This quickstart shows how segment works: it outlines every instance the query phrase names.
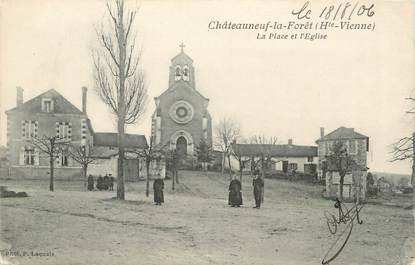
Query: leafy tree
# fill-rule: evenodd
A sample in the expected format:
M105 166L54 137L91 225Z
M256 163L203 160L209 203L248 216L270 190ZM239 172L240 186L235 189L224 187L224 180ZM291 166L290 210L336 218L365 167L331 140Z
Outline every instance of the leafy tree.
M202 138L196 150L197 156L197 160L202 163L203 170L207 171L207 164L213 159L212 156L212 147Z

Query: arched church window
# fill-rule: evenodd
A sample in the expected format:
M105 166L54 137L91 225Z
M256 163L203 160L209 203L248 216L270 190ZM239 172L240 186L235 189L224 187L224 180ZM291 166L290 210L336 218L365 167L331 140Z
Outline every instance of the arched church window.
M189 69L187 65L185 67L184 65L183 74L183 78L185 81L189 81Z
M181 79L181 74L182 76L181 69L181 68L178 64L175 69L175 79L176 81Z

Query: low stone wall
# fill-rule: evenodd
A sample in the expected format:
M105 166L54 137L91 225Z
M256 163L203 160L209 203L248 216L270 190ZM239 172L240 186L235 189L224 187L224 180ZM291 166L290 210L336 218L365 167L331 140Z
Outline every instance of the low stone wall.
M19 179L49 179L49 175L50 169L43 167L39 168L35 167L11 167L8 175L0 175L0 178ZM77 168L73 167L74 168L54 168L54 178L57 180L83 180L82 176L82 172L81 168Z

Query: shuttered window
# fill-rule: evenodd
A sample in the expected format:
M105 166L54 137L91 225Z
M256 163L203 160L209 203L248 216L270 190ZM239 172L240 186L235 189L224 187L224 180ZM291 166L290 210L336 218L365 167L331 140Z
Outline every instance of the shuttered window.
M33 120L23 120L22 123L22 138L24 139L28 139L37 138L38 136L38 122Z

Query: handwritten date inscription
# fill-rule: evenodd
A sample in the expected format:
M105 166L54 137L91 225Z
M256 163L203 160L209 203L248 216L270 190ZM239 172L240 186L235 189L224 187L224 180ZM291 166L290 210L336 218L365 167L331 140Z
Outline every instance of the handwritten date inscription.
M342 2L335 4L322 7L318 14L319 18L327 20L337 20L335 19L346 20L344 19L351 20L355 16L363 16L372 17L375 13L374 8L374 4L368 5L357 2L353 3L349 2ZM310 2L306 1L302 6L302 7L298 9L292 10L291 14L295 16L299 19L311 19L312 13L313 12L310 6Z

